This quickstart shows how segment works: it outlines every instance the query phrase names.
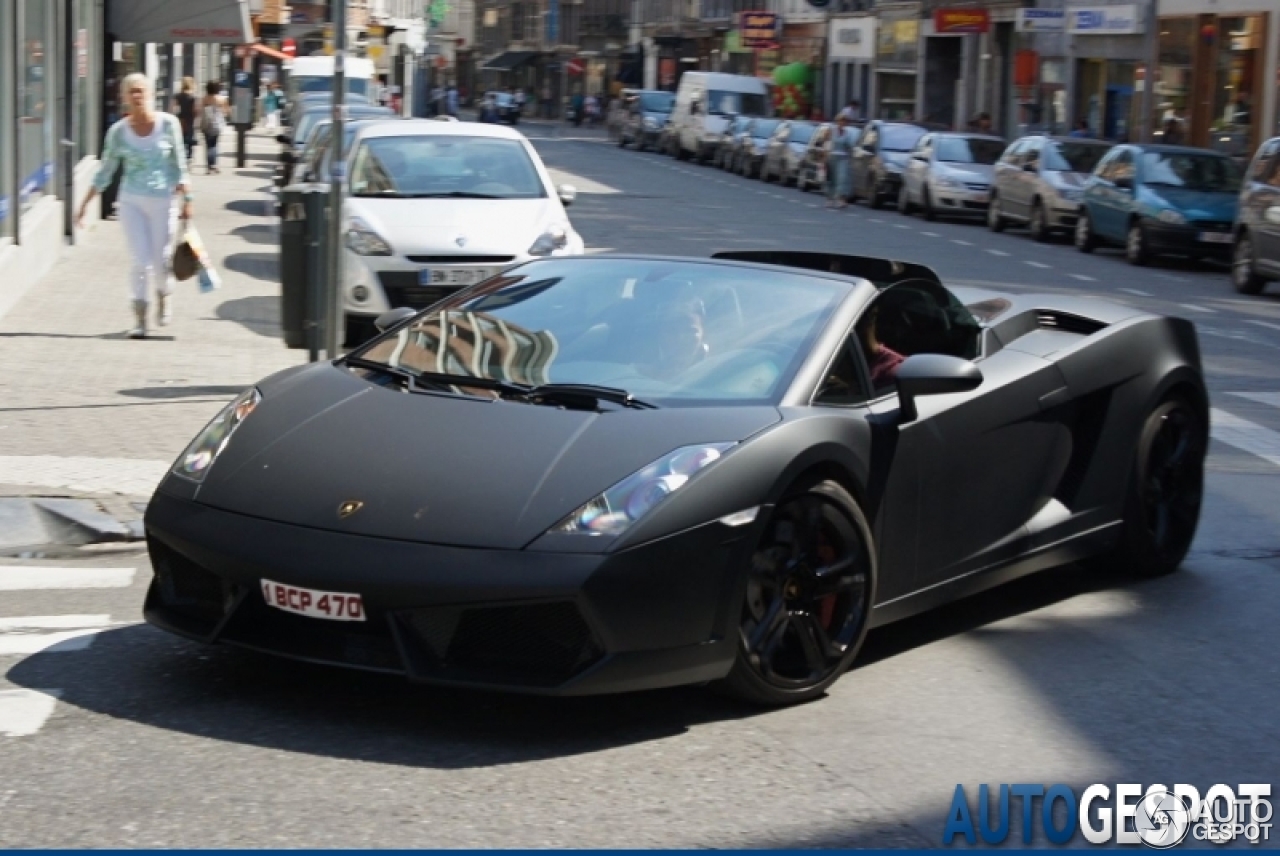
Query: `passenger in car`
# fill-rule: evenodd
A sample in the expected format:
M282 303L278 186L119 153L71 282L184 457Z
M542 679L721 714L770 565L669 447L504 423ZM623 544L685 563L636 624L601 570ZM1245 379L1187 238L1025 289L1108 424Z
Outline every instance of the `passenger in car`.
M905 357L901 354L889 348L877 339L877 321L880 307L873 305L866 316L859 324L860 338L868 365L872 387L877 392L894 384L898 369Z

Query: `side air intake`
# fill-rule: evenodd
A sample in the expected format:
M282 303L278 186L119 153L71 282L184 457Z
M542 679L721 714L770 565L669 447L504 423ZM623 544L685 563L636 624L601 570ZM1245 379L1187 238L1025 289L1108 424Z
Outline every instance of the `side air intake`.
M1037 314L1038 328L1047 329L1087 336L1104 329L1107 325L1098 321L1069 313L1047 310L1039 310Z

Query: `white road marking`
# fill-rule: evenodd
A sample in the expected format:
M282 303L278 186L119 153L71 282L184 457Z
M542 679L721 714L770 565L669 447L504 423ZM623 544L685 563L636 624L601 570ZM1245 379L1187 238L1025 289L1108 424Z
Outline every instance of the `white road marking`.
M10 635L0 632L0 656L31 655L43 652L53 653L82 651L90 647L103 628L89 628L84 629L51 633L26 633Z
M1230 395L1243 398L1274 407L1280 408L1280 392L1231 392Z
M578 193L593 195L608 195L622 193L619 189L584 177L570 172L553 168L547 168L555 185L566 184L573 185Z
M869 218L869 222L878 223L882 223L885 221L884 220L880 218L876 218L872 217L873 218Z
M952 242L958 245L965 246L972 246L974 245L970 242L959 239L952 239Z
M1280 433L1236 416L1217 408L1211 408L1211 434L1212 438L1259 457L1275 465L1280 468Z
M987 249L987 252L993 255L1002 257L1006 257L1010 255L1009 253L1002 251L994 249Z
M77 490L89 493L113 493L138 496L149 496L166 474L171 462L155 460L48 456L0 456L0 484Z
M1095 278L1087 275L1070 273L1070 276L1078 280L1089 282L1097 281ZM1127 290L1126 288L1121 290Z
M893 224L895 228L904 229L909 229L912 227L907 224Z
M940 233L936 233L928 231L924 231L919 234L924 236L935 237L941 237Z
M1157 273L1156 275L1157 277L1171 281L1180 282L1185 282L1189 281L1185 278L1162 273Z
M76 568L33 566L0 566L0 591L52 590L102 588L125 588L132 584L135 572L135 568L80 567Z
M1029 260L1024 262L1026 264L1038 268L1044 269L1048 269L1050 265L1034 261Z
M23 737L36 734L50 717L61 694L61 690L43 690L16 689L12 690L0 690L0 735L11 737Z
M1248 323L1280 331L1280 324L1253 319L1249 319Z
M1154 295L1138 289L1128 288L1119 288L1118 290L1128 293L1143 297L1150 297Z
M30 630L45 630L99 628L111 625L110 616L106 614L66 614L50 616L24 616L5 618L0 618L0 633Z
M1193 311L1211 314L1215 314L1216 310L1192 304L1183 303L1178 306Z

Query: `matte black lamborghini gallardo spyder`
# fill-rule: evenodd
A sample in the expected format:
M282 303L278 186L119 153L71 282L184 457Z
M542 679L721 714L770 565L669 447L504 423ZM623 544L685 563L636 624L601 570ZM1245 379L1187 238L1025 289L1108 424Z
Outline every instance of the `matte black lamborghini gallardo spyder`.
M1193 324L1098 300L946 288L927 267L828 254L744 252L704 259L598 256L528 262L421 311L398 310L379 320L384 333L344 358L281 371L239 396L197 436L159 487L144 518L155 575L144 609L150 623L184 636L314 661L401 674L414 680L538 693L585 694L709 682L756 703L783 704L819 696L853 661L868 629L1052 565L1095 559L1144 575L1171 572L1188 551L1200 513L1209 406Z

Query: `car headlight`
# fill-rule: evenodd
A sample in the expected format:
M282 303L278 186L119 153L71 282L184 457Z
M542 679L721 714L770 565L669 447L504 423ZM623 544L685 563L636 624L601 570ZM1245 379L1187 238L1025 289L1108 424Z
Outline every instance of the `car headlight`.
M719 459L734 443L688 445L673 451L614 485L580 507L550 530L554 533L577 534L592 536L615 536L621 534L673 492L681 488L696 473Z
M219 455L226 447L235 430L254 410L261 400L261 393L255 388L250 388L224 407L196 437L177 460L172 469L174 474L198 483L202 482Z
M1065 201L1077 202L1081 199L1083 194L1082 190L1074 188L1052 188L1053 192L1061 199Z
M351 217L349 222L346 241L348 248L360 256L389 256L393 254L391 246L366 222L358 217Z
M553 226L539 236L530 247L528 253L535 256L548 256L559 250L564 249L568 244L568 230L562 226Z
M1156 215L1156 219L1164 223L1176 225L1186 224L1186 218L1180 213L1171 209L1163 209Z
M938 176L934 179L937 186L941 188L955 190L960 190L964 189L963 185L955 179L947 176Z

